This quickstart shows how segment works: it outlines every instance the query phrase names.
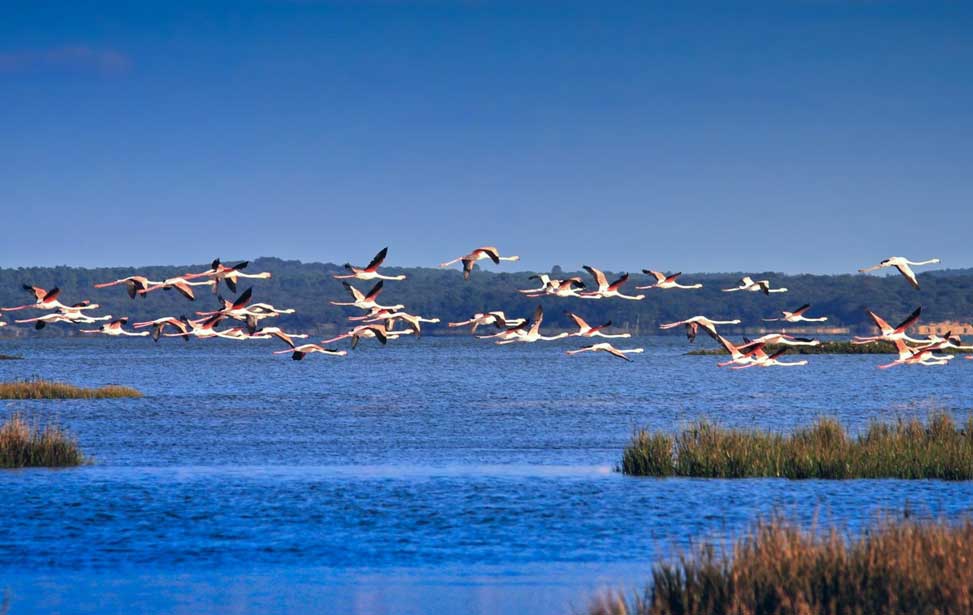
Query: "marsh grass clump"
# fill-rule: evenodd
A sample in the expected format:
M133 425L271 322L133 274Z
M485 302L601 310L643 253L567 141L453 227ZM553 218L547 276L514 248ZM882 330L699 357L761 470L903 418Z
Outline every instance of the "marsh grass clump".
M719 478L782 477L797 479L895 478L916 479L973 480L973 415L961 429L948 414L937 414L930 418L927 425L916 419L888 424L874 422L858 437L852 437L835 419L821 418L812 426L787 435L755 430L726 429L704 421L693 424L675 436L638 430L624 451L619 470L626 474L638 476L685 476Z
M959 524L931 521L898 520L878 522L855 539L846 539L838 531L822 532L802 529L793 523L778 519L758 523L754 530L736 541L730 552L719 551L711 545L704 545L669 562L654 566L651 587L630 599L618 594L604 595L589 607L590 615L723 615L837 614L850 613L917 614L970 613L973 609L973 566L969 565L973 546L973 523L969 519Z
M14 414L0 426L0 468L47 467L61 467L76 466L85 463L85 459L74 439L56 424L49 424L42 429L37 426L32 426L19 414Z
M34 378L10 382L0 383L0 399L93 399L116 398L134 398L143 396L140 392L133 388L117 385L110 385L94 388L85 388L63 383Z

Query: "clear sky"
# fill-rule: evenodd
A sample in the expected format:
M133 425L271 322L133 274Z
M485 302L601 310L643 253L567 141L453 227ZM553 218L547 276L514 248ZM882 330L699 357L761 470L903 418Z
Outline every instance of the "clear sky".
M973 267L973 28L973 3L850 1L693 2L449 1L445 0L145 2L11 0L0 7L0 266L169 264L264 256L364 264L381 246L390 245L390 264L433 265L487 243L523 257L520 268L577 267L584 262L614 270L646 267L690 271L846 272L892 255L943 259L943 267Z

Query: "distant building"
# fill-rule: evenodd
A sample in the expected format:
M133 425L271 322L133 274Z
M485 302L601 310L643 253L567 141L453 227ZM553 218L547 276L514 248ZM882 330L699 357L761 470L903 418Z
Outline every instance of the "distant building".
M973 325L966 323L962 323L955 321L944 321L935 323L919 324L916 329L920 335L942 335L948 332L958 335L973 335Z

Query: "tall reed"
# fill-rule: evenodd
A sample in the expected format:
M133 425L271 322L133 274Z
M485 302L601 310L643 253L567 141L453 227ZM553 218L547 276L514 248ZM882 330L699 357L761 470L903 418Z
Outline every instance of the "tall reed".
M973 613L973 521L951 524L941 521L887 520L878 522L854 539L846 539L836 530L822 533L779 519L758 523L754 530L737 540L729 553L707 544L653 568L651 585L641 593L628 598L619 594L605 594L589 607L590 615L781 615L785 614L826 615L879 613L891 615Z
M140 392L133 388L117 385L110 385L94 388L85 388L63 383L34 378L22 380L0 383L0 399L91 399L114 398L133 398L143 396Z
M76 441L56 424L49 424L42 429L37 426L32 426L19 414L14 414L0 426L0 468L45 467L57 467L76 466L85 463L85 459Z
M885 478L973 480L973 415L961 429L948 414L936 414L925 425L916 419L888 424L873 422L864 433L854 439L836 420L821 418L812 426L787 435L755 430L726 429L705 421L693 424L675 436L638 430L624 451L619 469L626 474L640 476L684 476L722 478L768 477L841 479L850 478Z

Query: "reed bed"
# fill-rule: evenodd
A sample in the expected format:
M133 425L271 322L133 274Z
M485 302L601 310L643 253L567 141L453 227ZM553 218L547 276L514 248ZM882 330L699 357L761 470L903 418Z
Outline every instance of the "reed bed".
M0 426L0 468L47 467L61 467L76 466L85 463L85 459L75 440L61 428L55 424L48 424L42 429L36 425L32 426L19 414L14 414Z
M893 342L881 341L865 344L854 344L850 342L836 341L824 341L818 346L789 346L777 344L768 344L763 348L769 353L785 348L792 354L818 355L823 354L897 354L897 350ZM723 348L716 348L698 349L690 351L686 354L695 356L718 355L725 355L729 353ZM948 349L936 350L937 354L969 354L968 352L947 348Z
M135 398L143 396L140 392L133 388L117 385L110 385L94 388L84 388L64 383L38 379L28 379L10 382L0 383L0 399L93 399L116 398Z
M936 414L925 425L916 419L888 424L874 422L859 437L852 437L835 419L821 418L814 425L788 435L752 430L726 429L705 421L692 424L676 435L638 430L625 450L619 468L624 474L639 476L682 476L724 478L770 477L831 479L880 478L973 480L973 415L961 429L948 414Z
M681 556L674 562L657 564L652 571L652 583L641 593L627 599L621 594L604 595L589 606L589 615L827 615L876 613L925 615L973 612L973 523L969 519L955 525L942 521L886 520L875 523L855 539L845 538L838 531L820 532L779 519L758 523L753 530L736 541L729 551L706 544Z

